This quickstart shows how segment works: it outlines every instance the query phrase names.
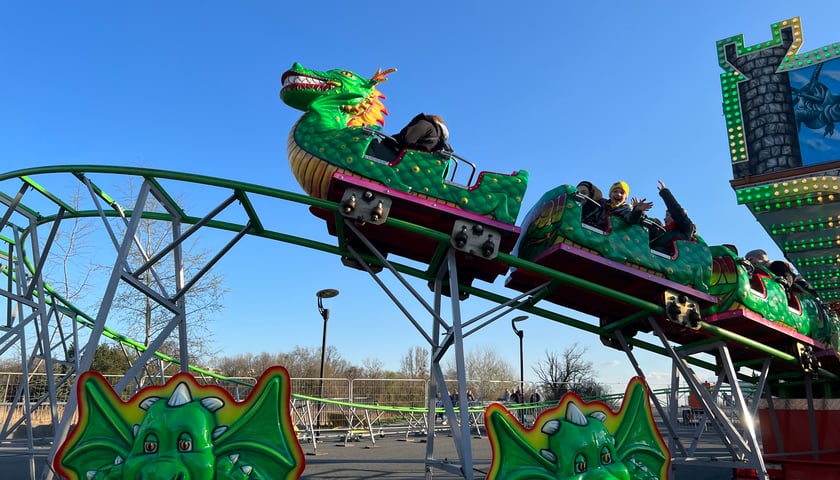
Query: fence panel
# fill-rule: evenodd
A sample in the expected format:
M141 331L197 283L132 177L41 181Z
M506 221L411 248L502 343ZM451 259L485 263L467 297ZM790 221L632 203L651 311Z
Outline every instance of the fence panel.
M355 379L351 382L352 392L352 402L373 405L384 405L396 407L404 407L421 408L426 407L428 387L428 382L421 379Z

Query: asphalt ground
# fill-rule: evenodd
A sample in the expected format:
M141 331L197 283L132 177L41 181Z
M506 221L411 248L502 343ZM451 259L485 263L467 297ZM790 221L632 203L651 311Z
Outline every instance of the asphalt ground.
M302 442L306 465L301 480L345 479L375 479L404 480L425 478L427 445L425 435L409 436L389 436L381 438L360 437L358 441L345 442L341 439L336 440L324 439L318 442L315 449L310 442ZM462 475L447 470L445 465L452 469L460 469L460 462L453 438L444 431L439 431L435 438L431 477L435 479L460 479ZM733 477L730 469L691 465L678 465L673 468L670 478L674 480L728 480ZM486 436L470 438L473 463L473 478L477 480L485 478L492 462L492 453L489 441Z
M305 458L305 468L300 480L338 479L343 480L378 479L397 480L426 479L426 435L393 435L375 437L372 441L369 436L359 436L356 441L344 442L343 437L326 437L319 439L315 445L307 441L301 443ZM453 437L445 430L439 430L436 435L429 479L456 479L465 478L459 473L460 463ZM25 456L0 456L0 480L28 480L34 478L40 479L46 457L46 452L35 459L35 478L30 475L30 460ZM706 466L677 465L672 471L670 478L674 480L727 480L732 478L731 470ZM473 463L473 479L483 480L490 468L492 457L489 441L486 436L470 438Z

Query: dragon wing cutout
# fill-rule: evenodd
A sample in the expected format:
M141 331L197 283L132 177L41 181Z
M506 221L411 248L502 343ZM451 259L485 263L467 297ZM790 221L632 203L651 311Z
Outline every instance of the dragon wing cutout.
M287 375L285 369L273 368L266 371L258 382L258 387L245 402L250 405L242 416L237 419L215 439L215 451L217 458L239 457L239 462L252 466L257 478L278 479L297 478L298 469L303 470L303 455L292 428L288 411L289 399Z
M648 390L642 378L636 377L630 380L625 395L625 399L618 414L601 402L584 402L576 394L568 393L560 400L557 406L543 412L535 421L535 426L529 429L521 425L512 414L500 404L490 405L484 417L493 452L491 468L487 476L488 480L565 479L602 478L605 472L621 478L641 480L668 479L670 454L655 425L648 401ZM610 471L604 472L589 469L580 473L563 474L568 458L558 462L560 453L566 454L580 447L574 440L578 428L588 429L591 424L593 429L582 431L584 440L594 433L602 432L615 443L614 461L602 465ZM565 428L573 428L568 437L549 439L555 435L560 435Z
M557 474L555 465L541 455L539 451L532 446L522 436L520 424L511 413L500 404L489 405L486 415L487 432L493 447L498 447L499 451L493 453L493 463L487 478L513 480L536 479L554 480Z
M615 432L616 447L619 460L626 465L631 474L631 478L667 478L670 464L670 453L654 423L649 404L647 388L643 380L639 377L634 377L628 385L620 412L621 420ZM650 477L641 472L646 472Z
M110 386L105 378L92 370L83 374L79 382L79 418L85 421L77 425L56 455L55 465L61 474L69 474L72 480L85 479L88 471L110 468L121 463L128 456L133 442L131 424L124 419L118 407L123 403Z

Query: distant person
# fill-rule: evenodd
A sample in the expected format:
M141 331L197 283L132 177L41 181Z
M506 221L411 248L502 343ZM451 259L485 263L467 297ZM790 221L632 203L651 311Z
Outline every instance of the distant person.
M504 402L509 402L511 399L511 394L510 390L506 388L504 391L502 396L501 399Z
M650 249L671 255L672 256L676 254L676 249L675 242L679 240L693 240L696 228L688 216L686 211L681 206L670 191L660 179L658 185L659 195L662 197L666 207L662 230L658 231L650 230Z
M530 395L529 400L530 403L539 403L541 400L541 395L536 391Z
M403 148L420 149L435 153L444 151L449 152L453 151L452 147L448 144L449 134L448 129L442 117L438 115L420 113L411 120L400 132L393 136L394 140Z

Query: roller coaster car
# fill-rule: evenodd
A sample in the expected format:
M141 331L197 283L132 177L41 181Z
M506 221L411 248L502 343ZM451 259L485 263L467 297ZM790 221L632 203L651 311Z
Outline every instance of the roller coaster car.
M351 220L363 235L383 254L393 254L434 266L445 260L445 247L450 246L456 249L456 261L460 283L469 284L476 278L490 282L508 271L508 265L495 259L499 252L510 253L519 237L519 227L468 211L439 199L399 191L377 182L344 172L335 172L329 184L326 198L341 205L340 214ZM388 217L397 219L450 235L450 242L442 242L411 230L400 229L387 224ZM329 234L338 236L337 217L333 212L312 206L311 211L327 222ZM377 142L372 143L378 146L369 149L369 156L374 153L382 157L402 158L407 151L393 151ZM342 238L355 248L367 251L348 229L343 229ZM446 156L452 160L452 175L459 164L470 164L459 157Z
M523 233L515 251L519 257L601 286L595 289L557 282L544 298L552 302L599 317L604 324L638 313L638 308L604 291L601 287L664 306L669 302L666 291L681 298L692 299L701 310L713 305L716 299L706 291L711 274L711 256L708 246L702 242L676 241L676 254L672 257L650 250L648 232L644 226L632 226L617 217L608 218L608 230L602 231L581 222L582 203L587 200L572 186L564 185L547 192L526 217L522 225ZM524 268L516 268L507 279L507 287L526 292L550 279L547 275ZM691 322L678 322L690 327L697 321L695 309ZM674 321L662 317L667 324Z
M342 202L341 214L353 219L384 253L394 253L431 265L445 259L446 243L388 226L387 215L452 235L452 244L459 252L459 270L464 270L460 280L468 282L475 278L491 281L508 269L493 260L499 251L510 252L520 231L514 226L528 182L528 171L521 170L508 174L480 172L474 182L475 166L456 155L401 148L379 130L387 113L377 86L395 69L378 70L370 79L344 69L316 71L295 63L284 75L280 97L285 104L304 112L288 136L287 151L292 173L305 192L314 197ZM328 221L330 231L351 245L361 243L338 227L335 215L316 208L313 212ZM465 184L455 182L456 170L466 165L473 167ZM467 222L466 230L454 223L457 218ZM359 191L345 197L345 191L352 186Z
M718 303L709 309L710 314L705 316L705 321L799 357L806 364L818 360L824 367L834 371L840 371L837 352L839 325L838 317L810 292L797 285L788 285L779 281L774 273L760 265L753 265L748 261L739 257L731 250L722 246L712 246L713 272L709 292L718 298ZM758 354L755 350L745 350L732 355L742 361Z

